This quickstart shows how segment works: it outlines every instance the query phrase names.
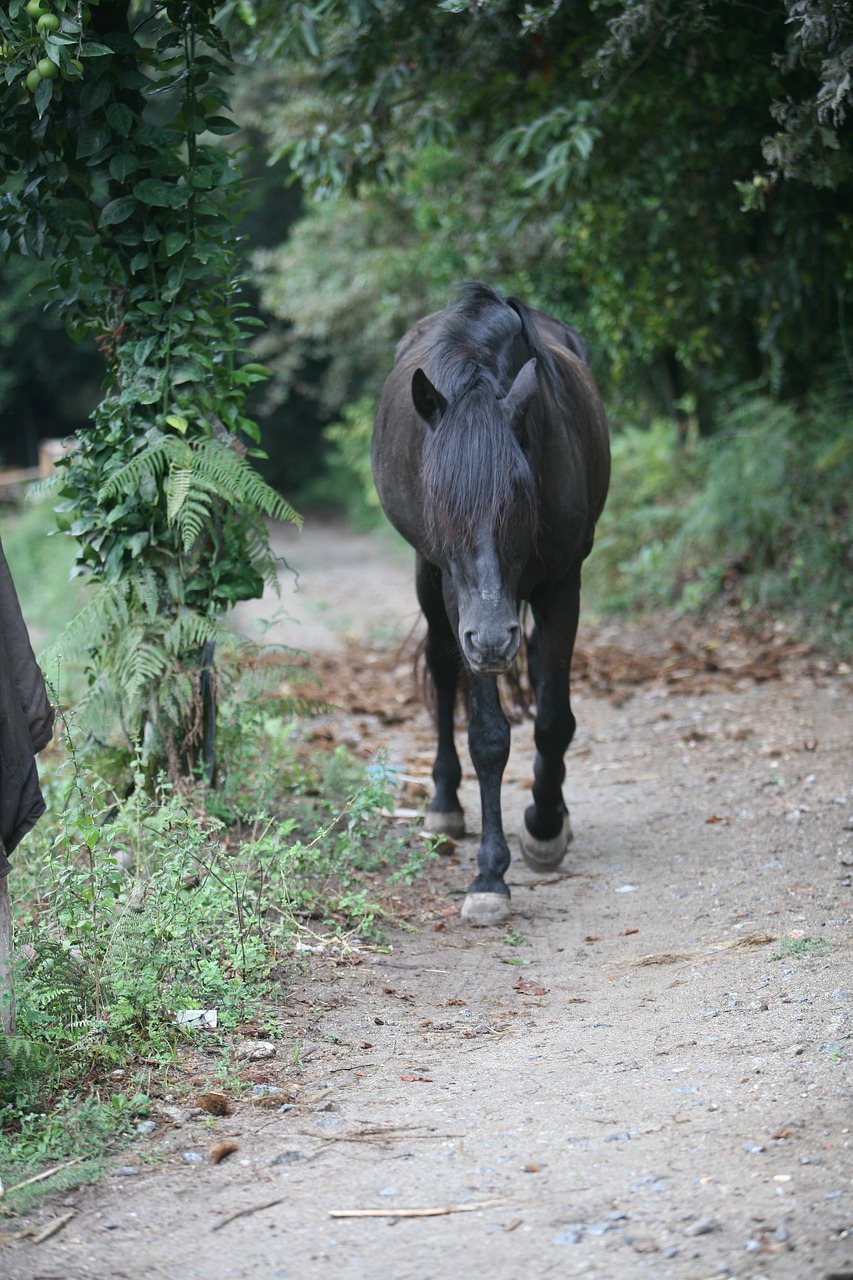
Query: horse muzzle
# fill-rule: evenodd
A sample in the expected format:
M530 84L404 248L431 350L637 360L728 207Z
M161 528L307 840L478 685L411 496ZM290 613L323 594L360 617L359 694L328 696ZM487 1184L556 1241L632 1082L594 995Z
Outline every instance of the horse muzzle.
M502 674L511 667L519 651L521 635L520 625L515 621L503 627L493 625L486 627L461 629L461 646L464 658L474 674Z

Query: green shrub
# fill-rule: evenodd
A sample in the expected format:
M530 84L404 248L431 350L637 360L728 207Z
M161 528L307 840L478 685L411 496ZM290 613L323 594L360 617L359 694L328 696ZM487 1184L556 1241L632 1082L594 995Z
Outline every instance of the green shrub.
M613 432L613 484L587 572L588 603L600 609L639 609L667 605L689 611L732 600L746 613L757 605L797 620L807 632L840 647L849 641L853 627L853 506L853 436L850 395L844 380L820 397L799 406L746 390L734 395L713 437L680 436L673 423L658 420L646 430L630 427Z
M849 399L842 386L800 407L759 396L734 399L719 432L703 446L707 469L702 487L692 496L672 552L686 581L680 602L687 607L706 604L722 591L736 598L744 611L756 605L799 618L807 631L833 644L843 645L853 625L851 578L853 569L853 447Z
M682 441L673 422L658 418L646 428L630 425L614 431L611 442L612 460L611 483L607 504L598 526L594 551L584 570L586 605L605 610L637 609L665 598L670 592L668 560L671 546L684 520L684 509L696 486L699 446L694 434Z

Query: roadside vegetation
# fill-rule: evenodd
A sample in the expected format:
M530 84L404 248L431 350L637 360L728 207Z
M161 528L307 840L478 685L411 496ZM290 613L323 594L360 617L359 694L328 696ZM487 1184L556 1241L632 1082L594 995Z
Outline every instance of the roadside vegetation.
M212 1085L228 1076L234 1028L251 1024L256 1034L275 1041L282 1035L289 990L309 951L333 947L344 956L354 948L382 946L394 884L418 874L430 856L430 845L385 817L394 804L392 781L382 760L361 760L342 747L320 749L310 735L310 712L319 710L310 676L299 655L250 652L237 646L219 704L220 772L214 789L201 779L177 784L164 772L152 779L136 753L104 746L82 730L61 698L56 742L40 759L47 812L16 852L12 879L16 926L17 1035L0 1041L0 1181L8 1191L48 1166L71 1162L56 1175L62 1187L97 1175L111 1149L143 1127L152 1101L168 1091L180 1100L197 1074L200 1050ZM0 520L0 534L19 560L43 547L43 511ZM6 1194L0 1204L19 1211L56 1181ZM39 590L37 578L20 589L26 613ZM57 585L55 606L59 619L70 607Z

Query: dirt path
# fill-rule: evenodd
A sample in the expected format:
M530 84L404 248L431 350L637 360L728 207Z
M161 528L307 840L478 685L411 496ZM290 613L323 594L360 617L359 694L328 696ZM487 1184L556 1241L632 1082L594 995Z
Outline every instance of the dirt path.
M575 707L580 729L571 752L568 791L576 836L562 876L537 878L514 859L510 877L515 912L508 928L471 928L457 917L476 854L476 839L462 841L409 906L413 927L394 936L391 953L319 951L286 1008L288 1029L275 1058L233 1067L257 1088L220 1121L173 1110L98 1186L57 1197L34 1216L37 1226L74 1209L70 1224L42 1245L23 1242L0 1251L0 1274L14 1280L92 1277L332 1277L413 1280L489 1275L508 1280L539 1274L600 1280L853 1278L853 1109L851 925L853 857L853 682L846 668L816 662L775 640L748 650L724 632L699 656L688 630L661 628L587 635ZM404 631L412 619L409 564L373 541L310 529L290 555L303 571L301 644L324 655L326 677L353 695L333 731L389 749L391 762L413 777L429 774L429 721L409 703L393 660L362 648L392 607ZM517 831L531 771L530 722L517 726L504 790L507 828ZM212 1139L234 1139L240 1149L217 1166L206 1156ZM479 812L469 771L465 797L469 826L476 831ZM384 1216L336 1217L356 1209ZM328 569L347 554L343 575Z

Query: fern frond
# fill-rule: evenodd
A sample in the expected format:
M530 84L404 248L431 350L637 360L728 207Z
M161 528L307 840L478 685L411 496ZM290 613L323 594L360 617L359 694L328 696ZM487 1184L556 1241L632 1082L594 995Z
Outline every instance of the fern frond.
M271 552L265 528L262 524L249 527L246 531L246 546L250 562L263 579L266 587L275 591L278 596L281 592L281 586L278 574L276 562Z
M199 477L195 477L196 483L186 495L175 521L180 532L182 547L185 553L189 554L198 539L209 525L211 520L215 495L205 491L205 487L197 483Z
M159 434L127 463L110 477L99 490L98 501L102 503L123 493L136 492L147 478L159 481L168 466L191 466L192 454L188 444L179 436Z
M186 499L192 485L193 475L192 469L173 465L169 471L165 488L167 507L167 520L170 525L174 523Z
M198 472L213 481L220 495L230 502L258 511L271 518L301 525L303 519L288 502L262 478L250 463L227 445L212 438L201 442L196 453Z
M148 687L156 686L167 669L169 664L161 646L145 640L142 627L128 631L115 653L113 663L114 679L125 701L131 705L142 700L142 695Z
M130 584L134 597L152 620L158 615L160 603L160 592L156 575L150 566L142 566L138 575L131 580Z
M61 665L97 644L117 620L119 624L128 619L127 604L127 582L106 583L95 589L86 604L66 625L54 641L41 656L45 665Z
M39 503L48 498L54 497L63 487L67 479L63 470L55 468L50 475L35 482L29 486L26 495L27 502L34 503Z
M213 618L196 612L183 611L175 617L163 634L162 642L164 650L171 655L178 656L199 651L211 640L231 639L231 633Z

